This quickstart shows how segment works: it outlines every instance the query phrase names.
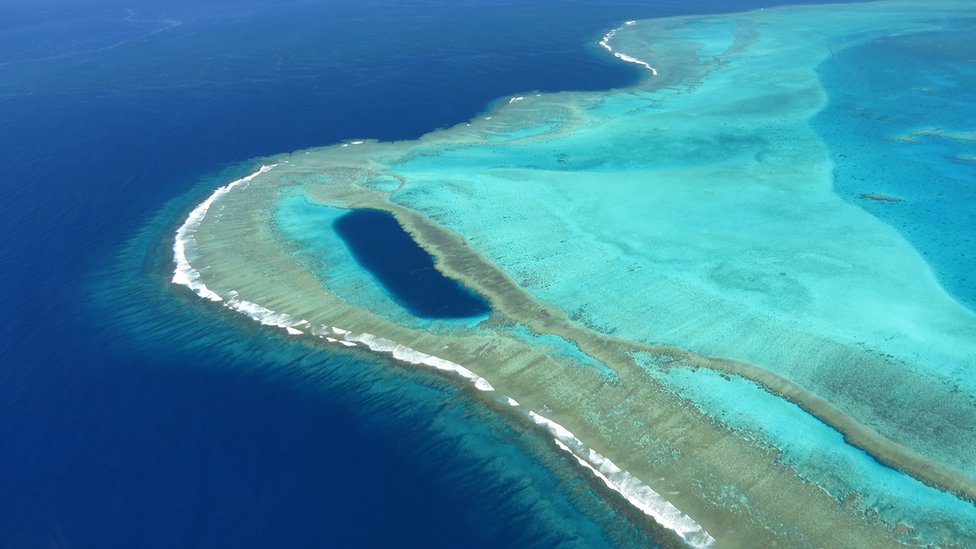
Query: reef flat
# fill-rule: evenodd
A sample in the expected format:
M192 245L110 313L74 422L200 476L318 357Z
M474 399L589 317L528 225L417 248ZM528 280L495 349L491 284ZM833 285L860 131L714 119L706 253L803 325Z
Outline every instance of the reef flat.
M258 172L219 189L193 210L177 233L175 282L260 322L318 342L391 354L399 362L453 373L513 420L533 422L554 437L554 449L571 452L597 484L619 494L643 514L673 532L674 542L697 546L886 547L896 544L976 545L976 373L976 314L945 290L919 251L896 229L835 193L829 144L810 124L830 100L816 72L838 52L881 38L954 30L965 33L976 15L970 2L939 0L777 8L730 15L631 21L607 34L599 44L619 59L646 68L648 77L633 87L597 93L526 94L500 100L482 117L411 141L389 143L361 140L269 158ZM429 318L412 315L363 267L336 232L334 223L357 208L389 212L418 245L435 258L437 270L487 300L491 313L465 318ZM922 119L906 139L968 135L966 129L936 133ZM882 193L862 193L872 200L896 204Z

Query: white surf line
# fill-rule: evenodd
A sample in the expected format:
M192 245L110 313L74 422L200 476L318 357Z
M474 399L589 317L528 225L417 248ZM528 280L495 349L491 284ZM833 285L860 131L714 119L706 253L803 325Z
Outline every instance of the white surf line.
M574 434L557 423L534 412L522 409L537 425L542 426L554 436L554 441L558 447L569 453L583 466L604 482L607 487L623 496L628 502L662 526L676 533L684 541L695 548L709 548L717 541L698 523L678 509L663 496L644 484L636 477L616 465L609 459L583 444ZM519 407L513 400L510 405Z
M611 489L622 495L629 503L662 526L673 531L682 539L697 549L710 547L715 541L699 524L637 478L617 466L610 460L587 446L569 430L557 423L522 406L512 398L506 397L504 402L550 433L559 448L571 454L581 465L592 472ZM187 253L196 251L195 234L213 203L235 187L273 169L278 164L261 167L257 172L219 188L192 211L177 231L173 248L176 265L172 282L187 287L199 296L243 314L263 325L282 328L292 335L302 335L306 333L298 328L311 326L308 321L277 312L255 303L241 299L236 291L231 289L226 300L205 285L199 272L189 262ZM481 392L495 392L494 388L488 381L461 365L368 333L357 334L343 328L323 326L307 329L311 334L326 341L352 347L361 344L374 352L390 354L396 360L454 374L474 385Z
M305 333L298 328L310 324L305 320L298 320L285 313L279 313L255 303L240 299L236 291L231 290L226 300L204 284L199 271L190 264L189 255L196 253L197 245L195 235L200 225L214 202L238 186L247 183L256 177L275 168L279 164L263 165L254 173L218 188L210 196L191 211L187 218L177 231L173 246L175 267L172 282L189 288L202 298L221 303L226 307L241 313L264 325L282 328L292 335L301 335Z
M682 540L696 548L706 548L714 544L715 540L704 528L687 515L683 513L661 495L599 453L588 447L570 431L561 425L537 413L525 408L512 398L506 397L505 403L518 410L551 434L559 448L571 454L581 465L590 470L612 490L622 495L628 502L662 526L675 532ZM346 340L358 342L373 351L391 354L394 359L416 365L425 365L437 370L451 372L472 383L478 389L485 392L494 392L493 388L488 381L459 364L431 355L426 354L393 341L368 334L356 334L333 327L334 332L343 334Z
M186 286L203 298L218 302L224 301L219 295L212 291L202 282L199 272L191 266L187 256L188 249L192 252L196 252L196 245L195 234L209 209L216 200L240 184L249 182L254 178L273 169L277 164L262 166L257 172L232 182L215 190L208 198L191 211L187 218L177 231L173 247L176 266L172 282L178 284Z
M651 71L654 76L658 76L658 71L651 65L647 62L629 55L614 51L610 44L610 42L619 30L623 29L624 27L636 25L636 21L627 21L624 25L612 30L605 34L598 44L609 52L615 57L623 61L637 64L642 66Z
M372 351L391 354L397 360L416 365L424 365L436 370L450 372L472 383L478 390L493 393L494 389L488 381L459 364L431 355L426 354L393 341L372 335L367 333L357 334L346 332L344 336L344 340L361 343Z

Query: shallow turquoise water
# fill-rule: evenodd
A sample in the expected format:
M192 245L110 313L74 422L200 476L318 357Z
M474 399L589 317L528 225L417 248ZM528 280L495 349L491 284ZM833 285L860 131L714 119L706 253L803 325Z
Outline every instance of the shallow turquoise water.
M973 403L976 326L972 312L958 303L960 292L946 293L945 272L964 282L974 269L967 261L947 261L944 270L931 254L968 254L973 204L969 164L931 153L929 136L914 144L893 143L885 138L952 119L952 132L966 132L973 109L960 82L970 72L965 21L946 27L939 41L899 64L883 56L873 62L907 70L880 101L881 119L900 119L900 125L866 134L841 119L847 142L825 135L819 126L840 93L871 103L888 84L876 81L871 94L825 89L816 70L837 62L845 44L865 44L851 49L926 39L944 23L941 13L911 12L931 4L897 2L851 6L847 12L819 7L744 15L740 20L759 42L743 39L740 52L727 63L719 61L692 84L623 91L565 101L579 113L579 131L552 132L505 143L474 143L407 157L392 167L411 182L393 195L393 200L417 209L459 233L530 292L565 309L572 319L606 334L653 343L667 343L706 354L750 362L795 382L904 445L971 474L974 451L967 427L976 417ZM833 185L837 155L864 154L864 168L904 176L918 189L921 174L950 174L959 195L928 212L911 204L851 200ZM924 246L874 209L909 208L933 243ZM683 26L695 42L694 57L682 58L682 68L704 62L699 37L715 26L724 36L728 28L706 18ZM917 104L915 96L900 93L908 81L923 87L922 91L952 81L953 99ZM617 34L623 48L653 60L655 52L638 24ZM917 166L905 168L888 147L912 148L918 155ZM550 111L544 99L527 98L513 108L524 109L538 101L541 114ZM937 199L939 181L918 191L927 201ZM969 142L952 138L953 155L962 154ZM905 122L925 115L935 119L913 127ZM954 49L942 69L941 47ZM951 118L946 105L970 113ZM874 185L857 193L886 192ZM915 76L915 64L929 71Z
M942 530L941 524L952 524L968 531L970 536L976 535L976 506L926 485L913 478L880 463L863 451L849 445L841 434L792 403L771 394L756 384L737 376L728 376L715 371L678 366L661 366L643 356L641 362L645 370L681 395L689 399L706 414L750 439L781 451L779 459L793 468L804 478L816 483L839 501L855 493L862 498L855 503L865 514L878 513L891 523L924 524L928 534Z
M311 202L303 193L296 192L281 201L276 212L277 228L292 246L292 253L300 257L314 271L320 274L330 289L349 302L365 307L398 320L407 321L411 318L389 298L375 279L359 266L341 238L331 228L333 223L349 211L344 209L332 207Z
M835 168L835 187L838 194L893 226L918 249L935 271L942 284L960 301L976 309L976 134L976 95L976 22L964 19L951 22L950 30L884 38L839 51L819 68L820 78L830 97L829 105L813 120L814 128L826 139ZM935 129L954 134L970 134L967 139L920 135L912 143L897 139L919 130ZM860 198L863 193L881 193L903 200L895 203Z
M972 311L974 196L974 158L973 41L969 19L946 25L941 13L918 14L930 4L895 2L862 6L847 14L816 7L801 11L743 17L760 38L692 84L633 90L564 101L578 112L579 132L531 122L500 134L513 137L501 143L495 134L438 150L433 146L392 165L408 182L392 198L457 231L529 292L564 309L572 319L602 333L746 361L779 375L825 399L858 422L941 464L972 475L974 405L976 332ZM841 435L798 408L741 380L725 380L714 373L669 373L668 383L730 426L783 451L781 459L840 499L856 491L865 514L881 513L889 523L924 524L928 539L936 539L951 520L971 535L976 531L972 505L931 489L846 444ZM723 53L730 24L705 22L688 25L699 63ZM651 59L655 51L636 24L632 50ZM892 200L861 198L872 193Z
M467 318L447 319L421 318L416 316L397 302L378 280L359 264L345 242L333 228L333 224L350 211L314 202L300 192L294 192L279 202L275 216L277 228L291 252L314 272L321 276L328 289L347 302L399 323L436 331L472 327L485 318L488 314Z
M580 350L576 344L553 334L539 334L522 325L517 325L509 331L520 339L529 343L535 349L549 356L557 356L568 359L581 367L597 369L606 381L617 380L617 374L610 368Z

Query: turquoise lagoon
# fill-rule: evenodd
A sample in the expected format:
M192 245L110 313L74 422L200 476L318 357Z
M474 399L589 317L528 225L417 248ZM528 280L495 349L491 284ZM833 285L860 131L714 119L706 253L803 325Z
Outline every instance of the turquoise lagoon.
M834 59L820 66L820 80L829 92L830 102L813 120L814 126L830 146L831 159L835 167L835 187L838 194L865 209L895 228L918 249L948 292L970 308L976 307L976 236L973 231L976 215L976 103L971 91L976 84L976 43L971 20L948 20L946 30L883 38L838 52Z
M609 489L685 543L701 546L860 546L976 544L976 373L973 233L976 203L976 107L970 97L976 7L965 1L939 0L775 8L739 14L626 22L607 37L605 48L649 70L640 85L598 93L528 93L496 102L494 109L467 123L404 142L359 141L265 159L263 170L215 193L183 226L178 279L202 295L301 338L389 353L401 363L457 374L475 395L555 436L554 449L571 452L596 489ZM329 227L354 207L388 210L436 261L439 270L485 296L493 306L489 316L450 320L417 319L382 290Z

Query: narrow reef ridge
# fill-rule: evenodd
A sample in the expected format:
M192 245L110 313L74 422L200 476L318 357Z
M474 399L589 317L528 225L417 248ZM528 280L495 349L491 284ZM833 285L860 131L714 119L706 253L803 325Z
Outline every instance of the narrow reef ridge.
M736 14L630 21L605 35L596 47L649 70L639 85L597 93L525 94L500 100L480 118L404 142L357 141L267 158L255 173L218 189L189 214L174 240L175 281L199 296L316 344L388 354L399 364L440 370L471 386L470 394L553 437L553 450L571 453L595 487L624 498L650 524L668 530L661 543L702 547L808 547L975 546L976 530L976 314L944 289L923 256L894 228L834 193L829 147L809 123L829 100L816 71L838 52L879 38L947 31L947 21L976 21L976 5L958 0L898 1L776 8ZM336 232L334 224L351 210L387 211L434 261L436 269L488 303L471 314L419 315L392 298ZM934 130L919 121L919 131L899 138L970 139L971 133ZM899 204L900 198L867 191L859 199Z

